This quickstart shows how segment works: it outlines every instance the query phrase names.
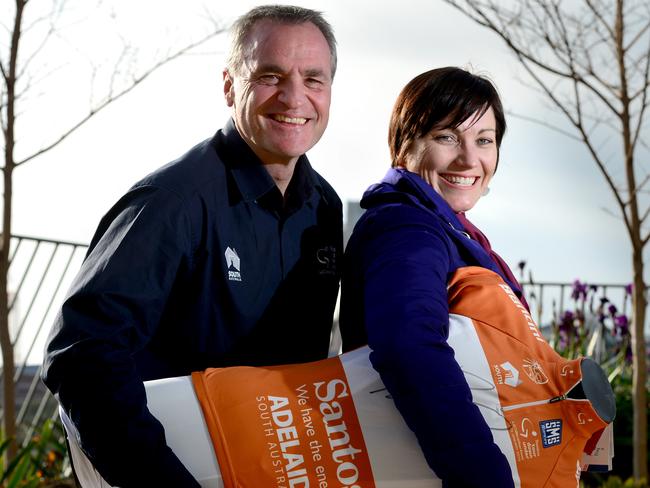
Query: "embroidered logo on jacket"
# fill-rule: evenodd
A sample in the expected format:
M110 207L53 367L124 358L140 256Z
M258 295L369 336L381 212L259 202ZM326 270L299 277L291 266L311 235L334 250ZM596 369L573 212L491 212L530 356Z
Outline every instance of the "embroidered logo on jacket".
M554 419L540 422L540 429L542 436L543 447L546 448L561 444L562 436L562 419Z
M227 247L224 254L225 254L226 262L228 270L228 279L231 281L242 281L241 276L240 259L235 249L233 248Z
M337 268L336 251L336 247L331 245L327 245L320 248L316 251L316 259L319 264L319 274L324 275L335 275Z
M531 381L539 385L548 383L548 378L539 362L533 359L524 359L524 371Z
M494 369L496 378L498 384L505 384L510 386L515 387L519 386L522 382L519 378L519 371L509 362L505 362L499 365L494 365Z

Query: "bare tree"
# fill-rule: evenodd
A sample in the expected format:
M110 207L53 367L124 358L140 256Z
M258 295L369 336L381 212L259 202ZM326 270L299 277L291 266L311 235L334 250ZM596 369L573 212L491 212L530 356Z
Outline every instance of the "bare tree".
M646 394L647 364L644 330L646 311L646 282L644 278L644 249L650 238L647 224L650 208L647 195L650 176L648 158L647 131L647 110L650 103L650 4L645 0L583 0L572 2L557 0L526 0L507 2L491 0L444 0L474 21L496 33L507 45L543 97L569 121L574 131L572 135L582 143L612 192L625 225L632 249L633 279L633 327L632 331L634 427L634 475L636 479L647 478L647 451Z
M0 124L4 141L4 165L2 169L4 180L2 235L0 243L0 345L3 359L4 431L6 437L15 440L16 436L14 374L15 365L13 344L9 326L8 274L10 261L9 255L12 226L12 177L15 169L55 148L107 107L124 96L162 67L182 56L195 52L197 48L223 32L224 28L211 18L200 37L184 42L181 47L158 52L144 66L135 58L135 49L126 40L111 66L101 96L92 96L86 113L82 113L66 128L61 129L39 147L27 149L18 160L16 154L18 118L29 97L38 97L48 93L47 78L57 67L42 68L48 64L42 58L47 58L47 48L60 33L74 21L63 22L66 12L64 0L52 0L49 11L41 15L25 16L29 0L15 0L15 10L12 25L6 25L0 20L0 26L9 36L8 43L0 43L0 73L2 77L0 88ZM88 83L95 87L99 66L93 64ZM15 457L16 445L14 441L9 448L9 458ZM30 48L25 56L22 52L24 44ZM96 7L101 7L102 2L97 2Z

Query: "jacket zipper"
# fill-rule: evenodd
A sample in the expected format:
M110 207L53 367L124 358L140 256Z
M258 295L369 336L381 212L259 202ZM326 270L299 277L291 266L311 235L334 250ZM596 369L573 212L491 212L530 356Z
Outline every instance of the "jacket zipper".
M502 411L504 412L527 407L545 404L555 403L561 401L566 400L569 393L579 384L581 380L578 380L567 392L561 395L553 397L549 399L540 400L502 407ZM571 399L569 400L584 401L589 401L586 399Z

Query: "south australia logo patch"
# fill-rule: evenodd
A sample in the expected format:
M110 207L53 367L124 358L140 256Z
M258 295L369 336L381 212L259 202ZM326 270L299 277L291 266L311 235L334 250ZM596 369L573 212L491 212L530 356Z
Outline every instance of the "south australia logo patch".
M518 387L522 382L519 378L519 372L517 368L512 365L509 361L504 362L499 365L494 365L494 369L497 383L500 384L505 384L510 386L514 388Z
M239 256L234 248L227 247L224 254L228 271L228 279L231 281L242 281L241 276L241 264Z

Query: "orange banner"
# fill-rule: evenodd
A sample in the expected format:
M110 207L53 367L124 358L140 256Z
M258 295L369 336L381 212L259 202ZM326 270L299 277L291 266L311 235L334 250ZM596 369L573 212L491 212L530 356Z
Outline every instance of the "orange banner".
M348 382L339 359L330 359L300 365L259 368L239 367L209 369L202 373L193 373L192 378L216 451L225 487L314 488L340 487L375 488L369 459Z

